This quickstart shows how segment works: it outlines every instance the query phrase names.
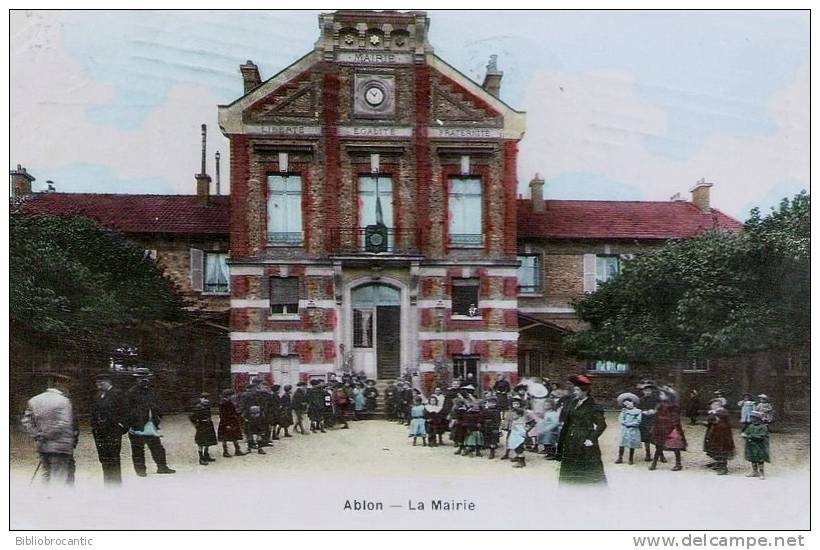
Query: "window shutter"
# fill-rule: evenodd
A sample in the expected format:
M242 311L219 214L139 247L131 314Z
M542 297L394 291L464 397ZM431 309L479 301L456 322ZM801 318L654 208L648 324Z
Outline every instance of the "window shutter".
M596 254L583 254L583 289L585 293L593 293L596 289Z
M201 292L203 289L203 267L204 263L203 256L203 251L195 248L190 248L190 273L192 290Z

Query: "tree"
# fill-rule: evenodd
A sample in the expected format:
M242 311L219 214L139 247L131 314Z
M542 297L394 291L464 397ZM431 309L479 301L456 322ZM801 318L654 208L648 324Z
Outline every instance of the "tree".
M11 339L19 344L27 344L33 348L69 352L73 350L96 351L104 356L122 345L122 333L132 323L147 321L176 321L183 317L182 304L170 281L165 278L141 249L121 235L103 229L90 219L79 217L30 216L13 210L10 217L10 289L9 300Z
M764 217L755 209L741 233L709 232L695 238L670 242L654 252L642 255L625 264L621 274L575 304L579 318L589 324L589 330L569 336L566 343L569 350L581 356L627 362L660 362L757 352L782 352L807 343L810 335L810 196L804 191L790 200L785 198L779 207Z

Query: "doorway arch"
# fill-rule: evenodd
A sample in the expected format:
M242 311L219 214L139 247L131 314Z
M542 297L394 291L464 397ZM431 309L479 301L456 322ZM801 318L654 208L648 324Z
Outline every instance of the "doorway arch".
M345 300L345 331L344 338L345 346L353 358L353 369L356 373L363 371L368 378L381 379L395 379L401 374L402 366L407 361L410 336L408 329L409 321L409 295L406 285L397 280L385 278L376 280L369 277L353 281L348 285Z

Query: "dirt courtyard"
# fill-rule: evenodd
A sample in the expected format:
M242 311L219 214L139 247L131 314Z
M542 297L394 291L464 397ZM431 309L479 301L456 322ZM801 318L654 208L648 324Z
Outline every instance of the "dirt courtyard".
M38 460L33 446L26 434L11 434L11 528L16 529L127 529L464 528L477 525L501 529L801 529L809 526L809 429L793 427L771 435L772 464L767 465L767 481L747 478L748 465L743 459L743 441L735 430L738 454L730 464L730 476L717 476L703 465L709 460L701 450L704 426L685 426L689 447L682 472L670 472L671 462L650 473L646 463L615 465L619 432L615 413L611 413L601 443L608 484L602 488L586 489L557 485L559 464L529 453L525 469L512 468L511 462L453 455L454 447L412 447L405 426L381 420L352 422L349 430L334 429L325 434L300 435L274 442L267 455L222 458L221 449L211 448L217 461L207 466L199 466L191 426L184 415L168 416L162 426L169 465L178 471L175 475L158 476L149 457L147 478L137 478L132 467L127 437L123 438L123 486L105 489L90 430L84 429L75 455L77 463L76 485L70 489L46 488L40 480L29 484ZM433 500L475 503L473 511L442 512L416 506ZM383 503L383 510L359 511L344 508L357 502Z

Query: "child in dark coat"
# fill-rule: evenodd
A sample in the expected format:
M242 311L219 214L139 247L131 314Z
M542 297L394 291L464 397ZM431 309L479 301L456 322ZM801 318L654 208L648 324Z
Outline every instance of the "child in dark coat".
M377 405L377 399L379 395L378 389L376 387L376 381L369 378L366 382L366 386L364 390L365 404L365 408L368 413L372 413L375 412Z
M234 447L235 455L240 456L247 454L241 450L238 442L243 439L242 428L242 418L237 409L234 399L235 393L232 389L227 389L222 392L219 412L220 416L219 424L217 432L218 440L222 442L223 448L223 457L227 458L232 456L228 450L228 442L232 442Z
M211 416L211 405L207 393L203 393L193 406L193 410L189 418L195 429L195 442L198 447L199 461L199 465L206 465L215 460L209 454L209 446L218 444L216 434Z
M764 467L764 463L770 461L769 446L769 435L768 426L764 421L764 415L759 411L752 411L750 414L751 424L748 425L741 435L746 441L745 446L745 459L750 462L752 466L752 470L746 477L757 477L762 480L765 479Z
M256 404L251 404L247 409L245 420L248 444L248 453L253 448L257 449L258 454L266 454L263 448L262 442L267 434L268 428L268 423L261 406Z

